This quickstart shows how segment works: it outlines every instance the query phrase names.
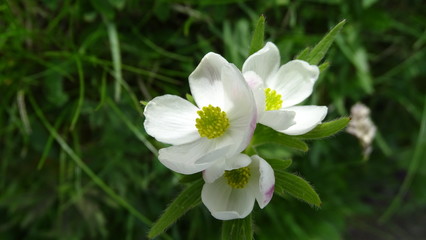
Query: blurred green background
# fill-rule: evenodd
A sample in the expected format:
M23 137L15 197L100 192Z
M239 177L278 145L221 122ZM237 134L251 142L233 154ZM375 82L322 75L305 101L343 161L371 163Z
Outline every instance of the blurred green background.
M328 105L329 111L326 120L349 115L351 106L359 100L368 106L379 131L369 160L363 160L361 147L356 138L344 132L329 139L309 143L310 152L304 153L278 148L267 149L268 154L290 157L295 161L289 171L298 173L313 185L322 198L323 206L319 210L297 200L274 197L269 205L262 211L256 206L254 211L255 239L426 239L426 167L425 163L426 119L425 101L426 83L426 5L423 0L391 1L368 0L350 1L339 0L301 1L279 0L250 1L224 0L191 1L153 0L99 0L77 1L42 0L15 1L9 0L0 2L0 239L145 239L150 225L182 188L179 177L161 165L155 157L155 148L163 147L144 133L141 101L168 93L183 96L189 92L187 78L207 51L215 51L240 67L247 56L254 24L262 13L266 18L265 40L273 41L280 49L283 63L294 58L301 50L318 42L329 29L343 19L348 21L327 56L331 66L322 73L308 104ZM166 233L173 239L219 239L221 222L212 218L203 205L190 211Z

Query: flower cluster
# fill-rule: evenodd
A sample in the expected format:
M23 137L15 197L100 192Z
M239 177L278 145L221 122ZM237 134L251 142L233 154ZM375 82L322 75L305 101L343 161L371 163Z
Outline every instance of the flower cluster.
M156 97L147 104L144 111L145 119L144 125L147 133L159 141L172 145L159 150L159 161L173 171L183 174L191 174L202 172L205 183L202 190L202 201L214 217L221 220L244 218L252 211L256 200L261 209L268 204L273 196L275 180L274 171L267 161L257 155L249 156L242 153L250 143L257 124L261 124L288 135L299 135L310 131L323 120L327 112L327 106L295 106L312 94L313 86L319 75L318 67L299 60L293 60L280 67L280 56L278 48L272 43L268 42L264 47L249 57L244 63L241 71L218 54L207 53L189 77L190 90L196 105L178 96L168 95Z

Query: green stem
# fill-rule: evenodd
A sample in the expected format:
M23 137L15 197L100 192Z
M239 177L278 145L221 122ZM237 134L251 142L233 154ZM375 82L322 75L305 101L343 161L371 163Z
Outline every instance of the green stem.
M252 214L249 215L243 219L238 219L223 221L222 226L222 240L249 240L253 239L253 235L252 224L253 226Z

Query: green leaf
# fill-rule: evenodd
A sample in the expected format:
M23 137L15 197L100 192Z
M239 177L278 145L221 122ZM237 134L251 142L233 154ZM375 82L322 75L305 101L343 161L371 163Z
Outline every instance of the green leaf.
M303 60L307 58L308 57L311 50L311 48L309 47L307 47L299 53L296 57L296 59Z
M307 181L300 177L290 173L283 171L275 171L275 193L283 197L288 194L298 199L306 202L315 206L320 207L321 201L318 195L313 188Z
M320 124L314 128L314 129L307 133L302 135L296 136L297 137L303 139L318 139L328 137L333 135L337 133L343 129L347 126L351 118L347 117L343 117L338 119Z
M265 159L271 166L274 170L275 171L283 171L292 165L292 160L290 159L285 160L277 159Z
M264 35L265 19L263 15L261 15L257 22L256 27L253 34L250 47L249 55L251 55L261 49L264 45Z
M295 137L280 133L272 129L262 125L258 125L256 128L251 144L254 146L257 146L270 143L275 144L277 144L288 147L305 152L309 149L306 143L303 141Z
M201 203L201 191L204 181L200 179L192 184L180 193L174 201L169 205L165 211L161 216L154 224L151 228L147 236L152 239L162 233L189 210Z
M329 67L330 63L329 62L325 62L320 65L318 67L321 73L322 72L324 71Z
M339 23L332 29L323 38L309 53L298 57L297 59L304 60L308 62L313 65L317 65L323 58L327 52L329 48L333 42L335 38L345 24L346 20L344 20Z
M187 93L186 95L186 99L193 104L196 105L195 101L192 95Z
M247 218L241 219L237 219L233 220L223 221L222 228L222 240L249 240L253 239L252 220L252 216L251 214L246 217Z

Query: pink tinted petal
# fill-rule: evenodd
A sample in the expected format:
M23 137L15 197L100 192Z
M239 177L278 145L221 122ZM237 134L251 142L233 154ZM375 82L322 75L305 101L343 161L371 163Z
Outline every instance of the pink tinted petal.
M215 142L204 138L198 140L187 144L168 147L159 150L159 157L160 162L168 168L176 172L184 174L191 174L202 171L206 169L212 165L215 161L219 161L224 158L227 152L228 152L232 145L226 145L229 143L222 143L219 145Z
M201 108L204 106L208 106L209 104L223 108L223 85L221 77L222 68L229 64L223 57L215 53L207 53L203 58L195 70L193 71L189 77L189 83L192 95L199 108Z
M282 95L283 104L282 106L283 108L295 105L301 102L305 99L311 95L315 81L318 79L319 74L319 70L317 66L310 65L306 62L298 60L293 60L282 66L275 75L268 79L266 85L276 91Z
M244 218L252 211L254 204L255 199L254 195L250 194L246 189L233 189L227 184L226 179L222 177L218 179L212 183L205 183L203 187L201 197L204 204L209 210L214 217L220 220L224 220L239 219Z
M273 129L278 131L287 129L291 126L295 124L294 120L295 112L291 111L283 110L274 110L272 111L267 111L263 112L258 122L266 126L273 128Z
M227 156L227 157L231 157L233 155L241 152L247 147L251 140L255 129L256 127L256 116L253 116L251 123L250 122L247 126L245 122L244 125L237 121L231 121L232 129L231 127L227 130L227 134L234 144L232 148L229 152Z
M268 42L264 47L255 53L248 57L243 65L242 72L245 73L250 71L254 72L264 81L277 71L280 63L280 56L278 48L272 43Z
M244 74L246 81L249 85L252 90L253 95L255 100L258 116L264 111L265 111L265 98L264 85L259 78L255 73L250 71Z
M258 188L256 193L256 199L258 203L260 208L264 208L270 201L272 198L274 190L275 183L275 179L274 172L271 166L263 159L256 155L255 155L251 157L253 161L253 164L258 167L257 171L259 172L258 179Z
M300 135L306 133L310 131L318 125L325 117L327 113L327 107L323 106L296 106L292 107L286 108L286 110L293 111L296 113L294 120L296 123L287 129L280 132L290 135Z
M262 78L253 71L247 71L249 72L244 72L243 76L248 85L252 90L254 89L263 88L264 82Z
M183 144L188 143L200 138L199 134L195 126L195 120L198 116L196 112L198 109L191 103L177 96L169 95L163 95L155 98L148 103L144 110L145 119L144 126L147 133L152 136L158 141L170 144Z
M257 113L256 106L253 94L244 79L240 71L233 65L228 65L223 68L222 75L223 82L225 93L225 111L230 122L230 126L228 132L231 138L233 138L235 143L239 144L236 148L234 153L240 152L245 149L250 141L256 125L257 117Z

